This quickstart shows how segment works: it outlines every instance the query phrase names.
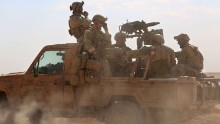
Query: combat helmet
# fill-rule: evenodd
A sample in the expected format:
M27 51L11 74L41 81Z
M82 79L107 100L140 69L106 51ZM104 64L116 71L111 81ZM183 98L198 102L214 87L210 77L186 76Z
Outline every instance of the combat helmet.
M114 39L117 41L120 37L125 38L126 38L126 34L121 32L119 32L115 34Z
M156 35L153 35L152 42L155 43L160 44L164 44L165 41L164 40L163 36L158 34L154 34Z
M188 43L190 39L188 35L183 33L179 34L178 36L174 36L174 39L178 41Z
M73 2L71 6L70 4L70 11L74 11L75 10L77 6L81 6L82 7L84 3L84 1L80 2Z
M108 19L103 16L99 14L98 14L94 16L93 15L92 22L95 22L95 20L99 20L97 21L102 22L108 21L106 20Z

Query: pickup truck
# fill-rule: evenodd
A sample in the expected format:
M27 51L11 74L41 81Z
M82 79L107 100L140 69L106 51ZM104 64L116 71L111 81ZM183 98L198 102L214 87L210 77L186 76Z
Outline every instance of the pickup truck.
M219 80L215 78L198 78L186 76L182 76L175 78L148 78L148 79L138 76L117 76L107 77L86 75L86 82L80 81L81 79L78 73L79 67L82 62L82 57L78 53L78 45L75 43L69 43L63 44L48 45L43 48L26 71L17 73L11 73L0 76L0 107L7 107L18 106L22 104L30 104L33 102L37 102L41 109L64 113L61 115L71 115L71 117L93 117L108 124L154 124L169 123L183 119L183 116L190 115L194 111L198 111L212 107L220 102L220 87ZM141 68L144 73L147 69L147 65L146 68Z

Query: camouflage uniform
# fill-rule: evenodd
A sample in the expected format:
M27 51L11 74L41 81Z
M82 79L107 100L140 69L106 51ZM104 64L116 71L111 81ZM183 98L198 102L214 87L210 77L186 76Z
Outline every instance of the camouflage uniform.
M100 24L96 24L96 21L101 24L102 27L103 25L106 20L103 16L99 15L95 15L92 20L94 24L91 28L91 29L85 31L85 33L83 39L84 47L84 51L86 51L89 57L89 59L93 59L98 60L101 64L104 70L104 75L107 76L111 75L110 68L106 58L105 57L105 48L110 46L111 42L109 34L104 33L101 31L101 27L100 26L98 30L97 26Z
M125 45L119 45L116 43L117 44L112 44L111 47L113 48L117 48L115 47L120 48L124 51L127 52L127 51L131 51L132 49Z
M198 51L198 48L188 43L190 39L187 34L183 34L183 33L179 35L174 37L178 42L179 45L182 50L178 52L176 52L176 56L178 60L178 64L176 68L175 66L176 70L180 73L179 75L193 76L198 77L200 76L200 73L203 68L203 58L202 54L200 54L199 59L197 54L201 52ZM178 74L177 72L176 74Z
M170 75L170 71L172 66L176 65L175 55L173 50L167 46L163 45L164 41L163 37L159 35L154 35L152 42L152 46L151 47L147 47L145 46L138 50L133 51L132 53L128 53L132 56L144 56L149 55L150 59L150 65L147 77L169 77Z
M82 9L84 3L82 2L73 2L71 6L70 5L70 10L74 11L73 12L73 13L69 18L69 32L71 36L73 35L77 40L78 43L82 43L82 39L85 31L86 30L90 28L91 20L90 20L87 18L88 14L86 11L82 12L83 11L83 7Z
M108 61L109 61L113 77L114 76L129 76L130 70L130 68L129 68L132 61L133 60L129 59L125 56L121 55L122 56L116 56L113 58L108 59ZM117 43L110 46L113 48L120 48L123 52L122 54L127 52L132 50L130 49L132 48L127 47L125 43L126 41L126 34L121 32L117 32L119 33L116 33L114 38L116 42Z
M97 59L103 58L105 54L105 48L110 46L110 43L106 38L103 32L101 31L94 32L93 29L88 29L90 30L86 30L83 41L84 45L84 49L88 52L91 57L95 57ZM93 52L96 51L97 53L97 55L95 56L92 55L92 51Z

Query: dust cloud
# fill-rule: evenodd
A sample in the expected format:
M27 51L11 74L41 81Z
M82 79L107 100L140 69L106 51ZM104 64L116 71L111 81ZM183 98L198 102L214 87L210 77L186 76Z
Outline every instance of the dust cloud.
M102 123L93 118L70 118L54 117L51 113L45 112L40 109L40 106L33 102L33 103L25 105L22 105L18 107L16 107L17 109L8 108L4 108L0 110L0 124L62 124L89 124L105 124L103 123ZM178 124L219 124L220 120L220 105L217 106L209 111L210 112L203 113L199 115L194 117L191 119L184 122Z
M43 112L37 104L33 102L29 105L22 105L18 107L6 107L1 109L0 114L1 118L0 120L0 124L40 124L43 116Z
M18 107L9 108L1 108L0 111L0 124L89 124L87 123L94 124L104 124L99 122L95 119L91 118L82 119L80 118L73 118L55 117L52 113L46 112L40 109L41 107L41 106L34 102L30 104L28 104L22 105Z
M19 106L19 107L6 107L1 109L0 114L1 118L0 120L0 124L43 124L44 120L44 116L45 116L43 112L40 108L41 107L34 102L33 103Z

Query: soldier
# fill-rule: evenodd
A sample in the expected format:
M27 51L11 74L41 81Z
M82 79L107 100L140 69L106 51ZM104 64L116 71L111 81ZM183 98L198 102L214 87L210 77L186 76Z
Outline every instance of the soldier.
M71 36L73 35L77 40L78 43L81 43L82 41L83 36L85 31L86 30L90 28L91 20L90 20L86 17L88 17L88 12L84 11L83 13L83 7L84 3L83 1L81 2L73 2L71 6L70 5L70 10L73 11L73 12L69 19L69 28L70 26L69 32Z
M126 34L121 32L117 32L119 33L116 33L114 38L116 42L116 44L113 44L112 47L116 47L121 48L126 51L130 51L132 49L128 47L127 47L125 43L126 41Z
M82 55L81 56L83 44L83 38L85 31L86 30L90 28L91 21L92 20L88 19L88 12L84 11L83 13L83 7L84 3L83 1L81 2L73 2L71 6L70 7L71 12L72 10L72 14L69 18L69 34L77 39L77 43L79 44L78 51L79 57L75 58L72 64L73 68L71 71L71 74L72 72L74 77L75 75L75 79L76 78L78 74L79 76L80 82L83 83L85 82L84 73L85 73L85 69L86 57Z
M190 44L189 43L190 38L189 37L187 34L182 33L174 37L175 40L177 40L179 45L182 51L176 52L176 56L178 61L178 67L177 65L176 70L183 74L179 74L179 75L183 75L190 76L200 77L201 74L199 73L202 71L203 67L203 56L196 46L194 46Z
M127 58L125 55L124 57L122 53L121 56L116 56L113 58L108 59L108 60L110 64L111 69L113 76L129 76L130 69L129 66L131 64L132 60ZM116 42L116 44L114 44L110 47L114 48L118 48L122 50L124 54L125 53L129 51L131 51L131 48L127 47L125 43L126 41L126 34L121 32L117 32L119 33L116 33L114 38Z
M111 36L108 32L107 24L104 22L108 19L105 18L101 15L98 14L94 16L92 20L93 24L92 27L88 30L86 30L83 38L84 48L84 52L85 50L88 55L90 60L91 59L98 60L101 64L104 70L104 75L106 76L110 76L111 74L109 65L105 57L105 48L110 46L111 44ZM101 30L102 28L102 27L104 28L105 32L104 34Z
M129 56L138 56L149 55L149 59L150 63L148 72L147 77L169 77L170 75L171 67L176 65L175 55L173 49L169 48L169 47L164 45L164 40L163 36L156 34L154 34L152 40L152 45L151 47L147 47L145 46L138 50L133 51L132 53L128 53Z

